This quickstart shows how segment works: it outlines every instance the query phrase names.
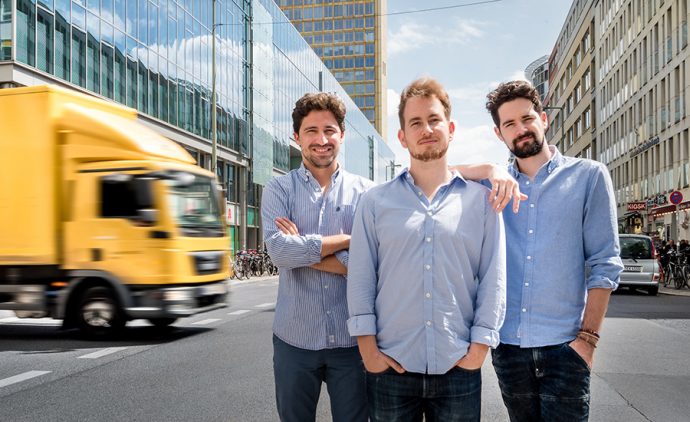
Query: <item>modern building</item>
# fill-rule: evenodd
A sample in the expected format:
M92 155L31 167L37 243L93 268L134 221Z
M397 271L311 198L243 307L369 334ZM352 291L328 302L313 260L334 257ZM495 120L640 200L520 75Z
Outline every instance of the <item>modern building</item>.
M377 181L386 180L386 167L394 156L379 134L326 67L272 0L0 0L0 88L50 83L57 84L136 108L143 123L185 147L203 167L211 169L212 145L211 127L213 78L212 53L215 44L216 57L217 173L224 188L234 249L261 245L259 206L262 186L271 178L300 164L300 152L292 137L291 112L296 100L306 92L325 91L338 93L347 105L347 139L341 150L340 162L350 171Z
M542 103L546 100L546 96L548 92L549 84L549 75L548 70L549 60L549 56L545 55L531 63L525 70L525 78L536 88L539 93Z
M686 239L690 238L688 209L690 209L689 162L690 139L688 135L687 100L686 90L690 82L690 58L688 46L688 0L610 1L598 1L595 19L598 25L597 68L596 94L599 104L597 112L600 123L596 129L600 145L597 158L606 164L611 170L618 203L621 230L629 232L644 232L657 235L662 239Z
M278 5L297 28L359 107L380 133L385 136L387 123L386 105L387 80L386 73L386 0L277 0Z
M593 111L595 107L595 98L593 94L594 58L593 42L595 30L594 25L594 0L574 0L571 5L567 18L548 61L549 89L544 103L549 116L550 126L546 136L550 143L557 145L560 151L567 155L586 158L595 158L597 143L594 128Z
M618 206L619 231L632 233L645 233L664 239L690 239L690 162L690 147L687 88L689 84L690 60L688 45L688 0L574 0L550 59L550 86L547 103L553 124L547 138L568 155L592 158L606 164L611 172Z

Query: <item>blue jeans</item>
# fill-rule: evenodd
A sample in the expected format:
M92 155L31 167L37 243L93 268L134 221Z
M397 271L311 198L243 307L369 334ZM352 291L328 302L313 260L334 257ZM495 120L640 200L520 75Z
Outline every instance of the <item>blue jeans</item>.
M572 422L588 420L590 395L590 370L586 363L567 343L557 345L533 348L522 348L518 346L502 344L492 352L493 363L498 379L503 399L512 422L535 421L567 421Z
M332 421L337 422L366 422L368 417L363 364L357 347L328 349L314 351L298 348L285 343L273 335L274 355L274 369L277 409L281 422L305 422L314 421L322 382L326 383L331 405Z
M424 420L428 422L479 421L481 410L481 369L470 371L456 367L442 375L430 375L415 373L407 373L399 374L390 368L382 373L366 373L366 382L371 422L420 421Z

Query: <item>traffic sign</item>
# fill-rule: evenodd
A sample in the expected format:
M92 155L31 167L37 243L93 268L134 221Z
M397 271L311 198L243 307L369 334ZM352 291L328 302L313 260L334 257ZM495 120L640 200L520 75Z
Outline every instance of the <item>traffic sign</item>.
M669 198L671 203L676 205L682 202L683 198L683 196L681 192L679 191L675 191L670 194L670 198Z

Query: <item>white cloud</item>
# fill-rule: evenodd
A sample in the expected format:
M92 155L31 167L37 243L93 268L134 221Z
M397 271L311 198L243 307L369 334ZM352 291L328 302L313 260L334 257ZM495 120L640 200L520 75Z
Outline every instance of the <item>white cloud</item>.
M511 81L520 80L526 81L527 79L525 76L524 70L515 70L511 76L507 79L507 81Z
M398 113L398 107L400 100L400 92L395 91L394 89L388 88L387 91L387 113L388 117L397 117Z
M403 23L396 31L390 31L388 39L388 51L389 55L393 55L429 46L450 45L465 44L484 36L484 32L481 28L484 24L476 21L458 19L450 28L430 25L424 25L414 22Z
M496 137L492 125L482 125L473 127L457 127L454 139L451 143L448 152L448 162L451 164L460 164L489 162L491 163L506 164L509 156L508 151L504 144Z

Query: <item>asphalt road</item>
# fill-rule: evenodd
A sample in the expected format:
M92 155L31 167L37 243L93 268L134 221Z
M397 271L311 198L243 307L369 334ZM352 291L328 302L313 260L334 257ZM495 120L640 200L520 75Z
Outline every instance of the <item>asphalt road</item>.
M81 340L73 331L59 331L54 320L18 320L0 312L0 421L276 421L273 390L271 328L277 283L275 278L232 285L229 307L178 321L171 330L160 333L143 321L132 321L124 337L116 341L98 342ZM592 381L592 421L686 421L690 412L690 298L660 295L656 297L623 292L613 296L596 358ZM488 361L483 368L482 420L493 421L507 420L491 365ZM322 393L318 421L330 421L327 396Z

